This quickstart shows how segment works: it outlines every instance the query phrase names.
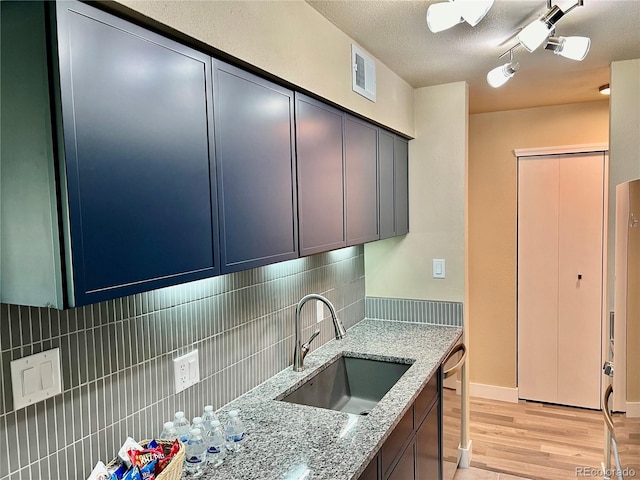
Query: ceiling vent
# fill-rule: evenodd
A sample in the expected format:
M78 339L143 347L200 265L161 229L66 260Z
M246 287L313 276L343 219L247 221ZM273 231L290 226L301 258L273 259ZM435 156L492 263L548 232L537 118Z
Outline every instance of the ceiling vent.
M375 60L356 45L352 44L352 85L353 91L376 103L376 83Z

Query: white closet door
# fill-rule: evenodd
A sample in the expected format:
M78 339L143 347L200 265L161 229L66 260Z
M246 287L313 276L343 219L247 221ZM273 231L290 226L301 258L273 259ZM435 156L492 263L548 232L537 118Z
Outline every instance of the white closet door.
M559 271L558 352L558 403L600 409L601 348L603 253L603 180L604 159L602 151L588 154L566 156L560 160L559 235Z
M519 160L518 239L518 376L519 394L521 398L550 402L557 402L558 362L558 340L557 333L558 311L558 214L559 179L558 158L551 156L541 157L527 157Z
M518 241L518 384L520 398L593 408L600 408L601 327L603 258L603 191L604 153L592 153L519 158Z

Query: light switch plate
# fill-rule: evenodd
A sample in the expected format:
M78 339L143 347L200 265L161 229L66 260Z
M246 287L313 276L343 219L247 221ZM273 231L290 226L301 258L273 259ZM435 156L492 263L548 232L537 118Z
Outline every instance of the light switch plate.
M194 385L200 381L198 351L197 349L173 360L174 364L175 393L178 393L193 385Z
M433 259L433 278L443 279L446 278L445 263L445 259Z
M62 392L62 386L60 360L60 349L56 348L47 351L14 360L10 362L13 396L15 409L19 409L59 394Z

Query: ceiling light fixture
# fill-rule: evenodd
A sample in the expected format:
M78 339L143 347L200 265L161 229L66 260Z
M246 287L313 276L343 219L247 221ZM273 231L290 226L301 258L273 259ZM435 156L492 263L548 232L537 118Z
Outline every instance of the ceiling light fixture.
M588 54L590 47L590 39L586 37L575 36L571 37L561 37L550 37L546 46L545 49L552 50L556 54L573 60L582 61Z
M494 88L498 88L505 84L509 79L513 77L519 68L519 64L513 61L513 50L518 47L516 46L501 55L499 58L503 58L508 52L510 56L510 61L491 70L487 75L487 83Z
M530 52L536 50L553 31L558 20L564 16L564 12L557 6L552 6L547 13L524 28L517 36L518 40L522 46Z
M465 21L471 26L475 26L482 20L493 4L495 0L451 0L447 2L435 3L429 6L426 16L426 21L430 30L435 33L445 30Z
M599 87L599 92L604 95L610 95L610 85L608 84L606 84Z
M573 9L579 6L583 6L583 0L578 0L578 2L565 11L561 10L557 5L551 6L551 0L547 0L547 12L539 18L535 20L524 28L520 32L517 36L518 40L522 46L530 52L535 51L554 31L556 23Z

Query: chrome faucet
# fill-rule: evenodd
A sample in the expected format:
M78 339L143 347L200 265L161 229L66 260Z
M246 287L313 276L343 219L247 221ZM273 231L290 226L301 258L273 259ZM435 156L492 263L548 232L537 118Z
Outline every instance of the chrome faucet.
M319 335L320 331L316 330L310 338L305 344L301 344L301 326L300 313L302 308L306 302L313 299L321 301L329 308L333 321L335 332L335 337L338 341L346 336L346 331L343 324L336 314L334 307L328 299L318 294L310 294L303 297L298 303L295 315L295 344L293 370L299 372L304 369L303 362L305 357L309 351L311 342Z

